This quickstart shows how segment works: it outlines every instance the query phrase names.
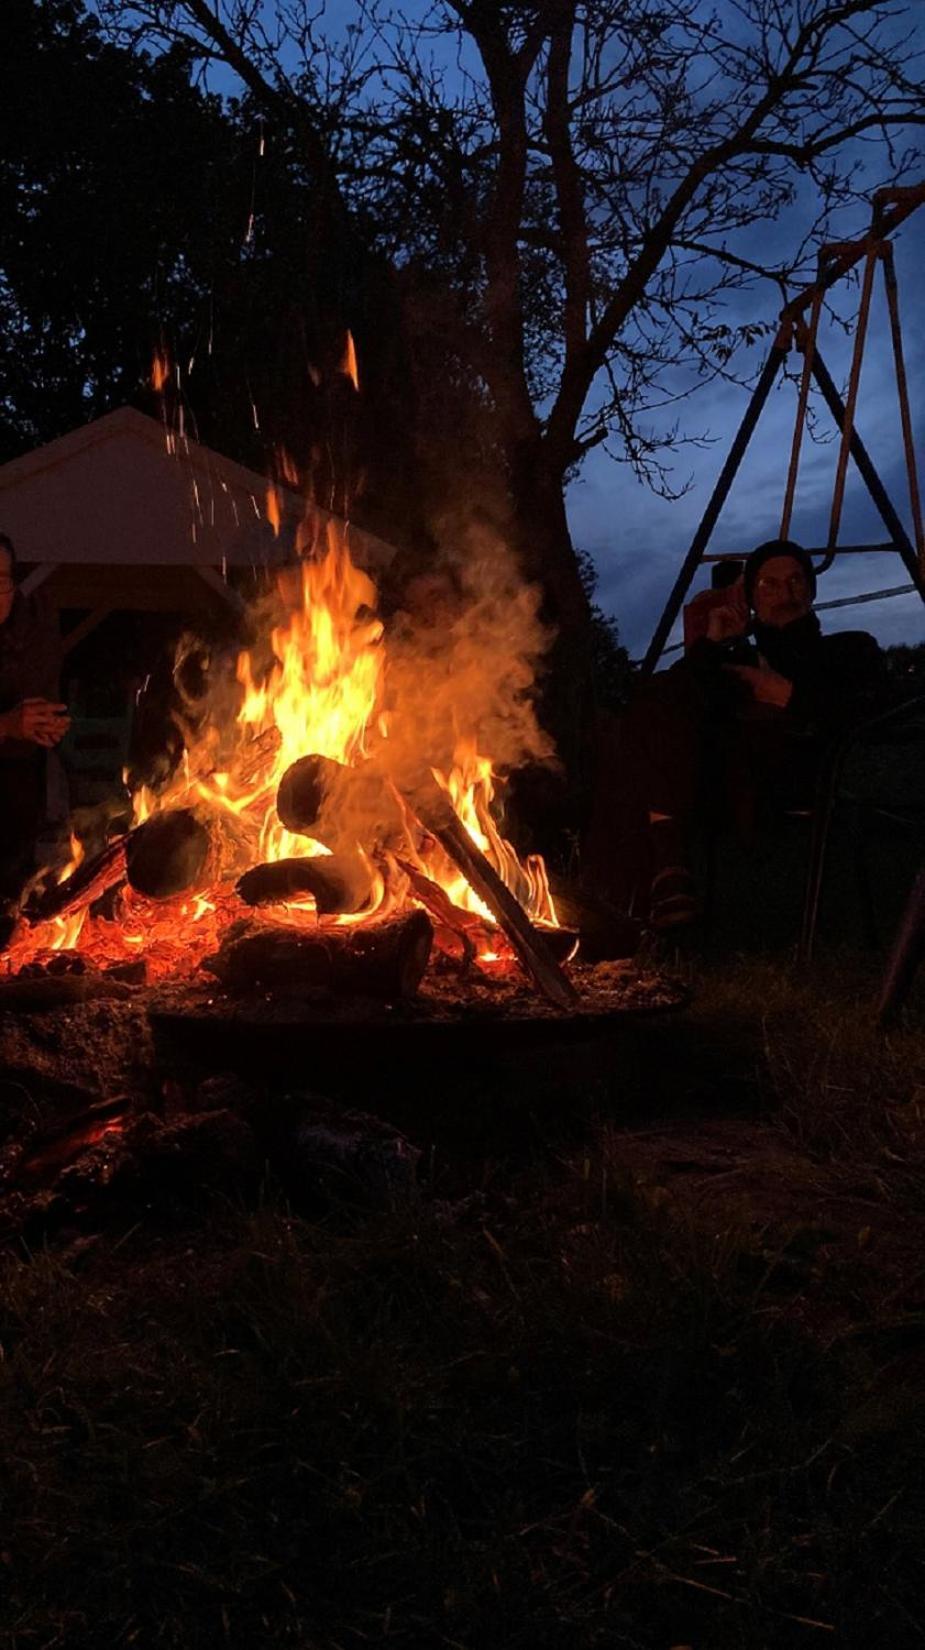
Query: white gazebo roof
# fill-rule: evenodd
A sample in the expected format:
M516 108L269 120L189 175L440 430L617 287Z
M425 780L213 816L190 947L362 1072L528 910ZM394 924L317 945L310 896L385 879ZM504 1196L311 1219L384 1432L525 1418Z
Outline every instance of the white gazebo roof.
M0 531L12 537L20 562L36 565L29 582L37 582L55 567L183 567L200 573L211 584L220 569L273 564L290 556L296 528L308 511L319 530L331 519L329 513L306 503L295 493L278 490L281 519L278 537L267 519L267 479L132 408L125 406L0 467ZM395 551L382 540L351 526L348 537L354 559L372 569L387 565Z

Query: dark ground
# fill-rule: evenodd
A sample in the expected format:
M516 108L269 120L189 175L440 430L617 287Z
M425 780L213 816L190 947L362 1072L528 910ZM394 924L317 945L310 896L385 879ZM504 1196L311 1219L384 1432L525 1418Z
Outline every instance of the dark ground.
M5 1024L7 1144L103 1097L125 1094L135 1133L91 1139L66 1192L8 1211L0 1290L3 1486L0 1643L12 1650L69 1646L450 1646L733 1650L796 1645L911 1646L925 1639L925 1437L921 1423L925 1368L925 979L896 1030L878 1033L871 1014L882 957L831 948L855 924L848 883L836 881L820 963L803 979L766 931L741 935L740 865L728 856L708 951L660 958L693 989L688 1007L622 1021L606 1036L536 1047L456 1041L449 1058L396 1044L386 1060L354 1029L335 1059L310 1037L230 1072L220 1039L195 1051L151 1037L138 1002L94 1002ZM761 871L763 915L792 939L793 876L779 855ZM354 1140L322 1164L298 1135L298 1120ZM895 886L878 876L885 928L906 876L890 847ZM386 1121L344 1125L344 1108Z

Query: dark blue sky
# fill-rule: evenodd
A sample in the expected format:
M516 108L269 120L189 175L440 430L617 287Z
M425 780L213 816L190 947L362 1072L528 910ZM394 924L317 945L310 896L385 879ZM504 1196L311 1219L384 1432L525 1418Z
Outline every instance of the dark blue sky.
M675 483L691 478L690 492L675 502L660 500L605 454L592 453L568 497L573 540L592 554L600 574L598 600L619 622L622 637L634 657L643 651L701 517L749 398L748 390L717 383L692 396L684 408L684 428L714 438L710 449L682 448L675 461ZM778 533L797 399L795 386L782 377L769 399L709 546L718 551L746 549ZM881 274L875 286L858 403L857 428L911 537L912 531L897 395ZM922 271L925 266L925 204L896 234L895 253L908 380L917 445L920 489L925 487L925 338ZM831 439L823 445L804 439L791 536L809 546L826 542L838 450L834 427L822 405L819 426ZM826 628L869 628L884 642L919 642L925 639L925 610L916 594L840 610L825 616ZM820 583L820 601L909 583L898 556L841 557ZM883 542L888 535L853 462L849 464L839 543ZM845 389L853 342L835 326L822 321L819 346L836 384ZM749 294L748 311L754 320L774 318L779 302L770 284ZM844 315L853 316L857 310L858 284L845 280L837 300ZM756 371L765 358L767 341L752 350ZM796 242L802 227L796 214L792 232ZM865 229L863 214L858 214L857 231ZM709 581L705 570L696 587Z
M674 462L673 488L690 487L673 503L659 498L601 449L591 453L568 494L569 514L574 543L591 554L599 571L598 600L618 621L622 638L634 658L644 651L748 402L748 389L717 381L664 413L666 428L681 414L682 434L708 437L709 446L682 446ZM796 387L782 378L769 400L709 547L715 550L745 550L778 532L796 403ZM882 280L877 276L856 425L908 530L912 533L896 391ZM908 376L921 470L925 471L925 338L922 270L925 265L925 206L898 232L896 252ZM805 439L791 536L809 546L825 543L837 455L836 434L823 406L819 423L830 439L821 445ZM925 636L925 611L915 594L828 614L827 628L865 627L885 642L920 642ZM897 556L843 557L821 581L819 600L908 583L908 574ZM800 245L818 205L805 186L797 189L795 204L776 221L754 232L750 244L736 239L736 251L763 260L787 257ZM860 477L850 463L839 543L881 542L887 535ZM781 302L777 287L768 282L731 296L725 319L733 324L774 320ZM845 389L852 341L840 328L823 320L819 345L836 384ZM436 38L431 49L451 97L462 67L475 74L478 66L471 46L460 59L455 42ZM327 36L341 39L356 10L351 0L327 0L316 8ZM845 321L854 320L858 296L856 279L842 282L832 298ZM765 340L735 361L739 377L758 374L770 341ZM925 52L925 0L913 0L902 25L920 36ZM860 208L838 224L838 234L851 238L865 231L865 212ZM867 173L871 190L883 180L875 145L856 151L871 160ZM226 70L210 70L209 82L217 91L239 91L239 85ZM429 10L429 0L404 0L403 15L417 21ZM903 181L925 179L925 156L918 174ZM264 0L268 16L275 11L276 0Z

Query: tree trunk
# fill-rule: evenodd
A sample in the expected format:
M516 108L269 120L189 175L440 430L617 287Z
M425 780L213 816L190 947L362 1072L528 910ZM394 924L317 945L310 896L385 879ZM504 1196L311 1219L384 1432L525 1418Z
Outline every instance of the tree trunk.
M511 446L508 462L515 542L527 577L541 585L546 595L546 615L561 638L585 638L590 621L590 606L580 576L578 563L570 535L565 504L563 476L549 466L542 448L541 437Z

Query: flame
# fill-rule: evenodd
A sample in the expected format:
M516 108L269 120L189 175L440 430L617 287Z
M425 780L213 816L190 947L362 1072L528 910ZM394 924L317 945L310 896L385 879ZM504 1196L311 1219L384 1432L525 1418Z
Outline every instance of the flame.
M85 851L82 843L73 830L70 831L70 858L64 867L59 873L56 880L59 885L72 875L82 862L85 856Z
M348 330L346 334L343 357L341 361L340 370L345 376L349 377L355 389L359 391L359 383L357 357L352 333Z
M276 487L272 482L268 484L266 500L266 514L275 536L279 536L281 524L280 497Z
M156 348L153 355L151 374L151 385L154 391L159 394L164 390L170 375L171 366L169 356L166 350Z
M232 671L219 673L203 701L184 703L184 755L168 785L158 794L143 785L133 793L133 826L168 808L189 807L208 820L217 845L207 885L178 898L153 902L124 885L106 916L84 910L31 928L23 922L6 956L14 969L50 950L78 949L102 966L143 957L150 979L190 973L220 942L223 930L246 912L233 887L242 872L261 862L329 854L329 846L284 829L274 806L280 781L291 764L311 753L358 771L358 797L367 774L379 803L386 792L395 803L392 841L375 844L365 816L343 820L348 849L364 859L373 889L361 912L321 918L310 895L273 906L272 919L298 925L361 923L417 902L438 913L437 932L458 955L460 934L470 936L470 952L494 974L514 967L511 953L489 912L439 846L400 803L399 792L389 788L390 764L410 746L421 759L419 714L429 691L426 677L401 688L401 702L390 702L384 627L376 612L376 585L351 559L344 527L329 520L313 554L276 572L274 621L256 649L239 652ZM520 859L495 822L497 775L473 734L459 734L448 758L431 768L469 834L534 920L557 923L541 858ZM72 862L61 875L70 874L82 856L81 844L72 836ZM278 495L272 486L267 495L267 515Z

